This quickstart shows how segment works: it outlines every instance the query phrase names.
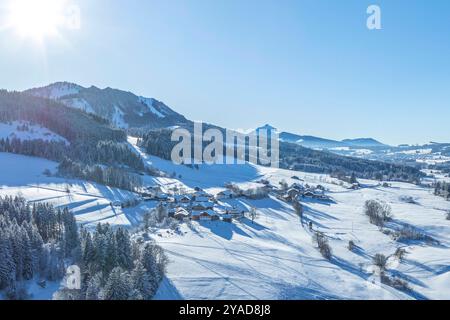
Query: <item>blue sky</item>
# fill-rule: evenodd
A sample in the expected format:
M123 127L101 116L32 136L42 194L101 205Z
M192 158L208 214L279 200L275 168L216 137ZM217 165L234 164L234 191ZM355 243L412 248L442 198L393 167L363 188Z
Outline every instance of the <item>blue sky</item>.
M68 0L80 7L82 23L80 30L60 30L60 37L48 37L41 46L6 29L0 32L0 88L20 90L64 80L87 86L112 87L159 99L190 119L201 120L232 128L250 128L268 123L282 130L337 139L360 137L373 137L390 144L450 141L450 2L446 0L398 0L394 1L336 0L277 0L157 0ZM381 5L383 30L370 31L366 27L366 9L371 4Z

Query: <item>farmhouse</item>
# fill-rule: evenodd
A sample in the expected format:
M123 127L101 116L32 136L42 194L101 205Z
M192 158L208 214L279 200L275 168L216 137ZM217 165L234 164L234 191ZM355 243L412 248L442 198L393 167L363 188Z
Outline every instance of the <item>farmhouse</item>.
M327 201L332 199L329 196L325 195L323 191L319 189L315 189L317 190L309 190L303 193L302 196L303 197L317 199L321 200L325 200Z
M185 209L180 207L181 208L177 208L175 212L173 217L178 220L180 221L184 221L189 220L191 214Z
M246 212L247 211L243 209L239 209L235 207L234 207L230 209L227 209L226 214L230 215L233 219L239 219L244 217Z
M206 202L194 202L192 206L192 210L197 210L195 211L204 210L212 210L214 207L214 203L208 201Z
M193 221L212 221L217 220L220 218L219 217L216 212L215 212L212 210L199 210L197 211L193 211L191 216Z
M292 188L287 191L287 193L288 197L292 200L294 200L300 193L300 191L296 189Z
M147 193L147 194L153 196L151 197L155 197L159 196L159 194L163 193L161 186L157 185L153 186L150 186L146 187Z
M187 195L178 195L174 196L174 201L175 203L188 204L192 201L191 197Z
M301 191L305 190L305 187L301 184L297 183L293 183L291 187L293 189Z
M227 199L232 199L234 196L234 192L233 192L230 190L225 190L220 192L216 195L216 199L218 200Z
M168 209L167 207L167 213L170 218L174 218L175 214L177 210L177 209L173 207L169 207Z

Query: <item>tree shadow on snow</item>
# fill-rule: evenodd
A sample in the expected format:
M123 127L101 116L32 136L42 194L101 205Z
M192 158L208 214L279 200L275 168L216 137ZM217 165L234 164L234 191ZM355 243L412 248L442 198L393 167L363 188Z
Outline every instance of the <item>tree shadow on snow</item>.
M218 236L226 240L230 240L232 239L234 234L237 234L246 237L251 238L251 236L244 231L233 223L229 223L220 221L199 221L199 224L203 227L208 229L213 233Z

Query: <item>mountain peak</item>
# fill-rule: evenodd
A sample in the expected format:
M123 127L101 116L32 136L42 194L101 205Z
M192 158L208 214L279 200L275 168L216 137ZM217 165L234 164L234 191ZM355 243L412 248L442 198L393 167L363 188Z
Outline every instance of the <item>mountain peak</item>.
M163 103L155 99L140 97L130 92L108 87L104 89L93 86L86 88L73 83L65 82L57 82L44 87L26 90L25 93L58 101L69 107L82 110L87 113L91 113L101 117L107 120L112 124L121 128L162 128L172 126L182 126L187 124L188 120L183 116L174 111Z
M355 139L348 139L342 140L342 142L353 146L368 147L385 147L386 145L372 138L357 138Z
M268 132L273 131L277 131L277 128L274 127L269 124L266 124L260 127L256 128L256 131L263 130L267 130Z

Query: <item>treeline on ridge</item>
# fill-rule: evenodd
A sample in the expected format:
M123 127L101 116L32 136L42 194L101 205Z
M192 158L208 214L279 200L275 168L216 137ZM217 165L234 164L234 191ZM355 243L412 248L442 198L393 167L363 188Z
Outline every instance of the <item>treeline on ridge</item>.
M350 176L354 175L359 178L399 181L418 183L424 175L419 168L403 165L399 165L382 162L343 156L325 151L319 151L306 148L295 144L284 142L280 142L280 168L315 173L338 174ZM142 135L138 142L139 145L148 153L170 161L172 149L178 142L171 142L171 137L172 131L168 129L161 129L159 130L151 130Z

